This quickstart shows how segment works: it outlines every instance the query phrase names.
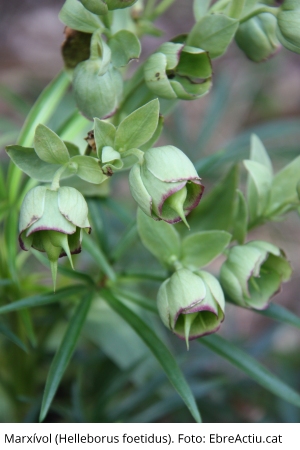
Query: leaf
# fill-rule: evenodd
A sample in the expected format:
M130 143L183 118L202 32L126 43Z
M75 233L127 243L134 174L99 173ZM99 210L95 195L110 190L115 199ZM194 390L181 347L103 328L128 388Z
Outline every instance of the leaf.
M165 265L169 265L172 266L172 262L180 258L180 239L177 232L173 226L163 221L156 221L146 215L139 207L137 217L137 221L138 231L143 244L151 253Z
M238 188L239 176L238 166L234 165L223 180L218 184L205 196L205 190L204 193L204 197L197 208L191 213L189 222L191 227L196 226L198 229L203 230L218 229L231 232L230 231L233 225L236 203L236 189Z
M114 147L115 136L116 134L116 129L114 125L108 122L103 121L95 117L94 122L94 135L96 143L97 151L98 156L100 157L101 155L101 151L103 147L108 146Z
M272 163L268 154L262 142L258 136L252 133L251 137L250 158L253 161L255 161L263 165L268 169L272 176L273 170Z
M267 213L269 216L273 214L273 212L280 213L285 207L290 205L294 203L299 203L299 200L297 192L297 185L300 179L300 155L291 162L291 163L286 166L274 176L272 185L270 198Z
M34 148L39 158L44 161L51 164L64 164L68 162L70 158L67 148L63 141L59 138L57 134L44 125L39 124L36 129L34 139Z
M1 322L0 323L0 333L2 334L8 339L24 351L27 352L29 352L28 351L25 344L19 339L19 337L14 334L7 326L7 325Z
M253 222L257 217L261 217L264 213L269 199L272 182L272 173L269 168L259 162L248 160L243 161L245 167L249 174L248 180L247 195L248 204L250 216Z
M141 51L141 45L139 40L135 34L127 30L120 30L109 39L108 44L112 52L111 59L112 64L116 67L121 67L125 66L133 59L138 59L140 55Z
M120 124L117 129L115 141L115 148L121 152L133 148L138 148L149 140L155 132L157 128L159 116L159 103L158 99L155 99L135 111L125 118Z
M248 215L247 209L247 205L246 201L242 192L238 189L237 192L237 208L234 223L233 236L233 240L237 240L238 244L243 244L247 235Z
M100 184L108 178L103 174L103 173L99 163L101 162L97 159L89 156L83 155L72 157L71 162L78 164L78 168L76 174L80 178L90 183L96 184Z
M135 331L148 347L161 365L169 380L184 402L190 411L196 422L200 422L201 418L194 398L192 392L174 358L166 346L149 327L146 323L141 320L133 311L128 308L112 295L107 289L102 291L102 297L106 300L110 307L118 313Z
M186 237L182 242L182 255L181 260L184 265L188 266L192 265L198 268L204 267L221 254L230 242L232 235L224 231L214 230L206 231L195 233Z
M199 339L199 343L203 344L241 370L267 390L288 402L296 406L300 407L300 395L294 390L287 385L255 359L233 344L227 341L223 338L217 335L211 335Z
M16 301L6 305L0 307L0 314L4 314L9 312L16 311L28 308L42 306L60 301L61 300L66 300L70 297L86 291L87 287L83 285L75 285L72 287L64 288L52 293L46 294L40 294L22 299Z
M30 177L35 179L39 181L48 182L52 181L53 177L55 173L61 166L57 164L49 164L41 160L37 155L33 148L22 147L17 145L6 146L6 150L9 156L16 166L20 169Z
M51 404L64 373L74 352L81 330L83 326L92 300L93 294L89 293L86 299L82 300L77 307L74 314L71 319L66 332L52 362L47 379L41 407L40 418L40 423L44 420Z
M66 0L59 14L59 18L64 24L73 29L87 33L92 33L98 29L103 27L102 23L98 17L94 14L90 12L77 0Z
M197 47L205 50L209 52L211 58L216 58L224 54L232 40L239 25L239 20L231 18L223 14L214 14L212 15L206 15L203 17L195 24L190 33L187 40L187 45Z
M205 16L208 10L209 6L211 0L194 0L193 5L193 10L196 21L198 21L204 16Z
M150 140L141 146L140 145L140 150L145 151L153 147L160 137L161 134L163 130L164 122L164 117L161 115L159 115L158 125L157 126L156 130Z
M113 269L109 263L107 259L105 254L103 253L101 248L94 243L90 237L86 236L85 235L85 239L83 241L83 247L93 258L98 265L101 270L106 274L108 278L114 281L116 280L116 275Z
M80 151L78 146L70 142L66 141L64 141L64 143L67 148L68 152L71 158L75 156L80 155Z

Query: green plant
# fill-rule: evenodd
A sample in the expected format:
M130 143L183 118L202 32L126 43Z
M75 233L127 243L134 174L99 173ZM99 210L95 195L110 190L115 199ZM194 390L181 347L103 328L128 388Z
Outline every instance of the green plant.
M284 220L288 212L299 210L299 155L275 174L270 158L261 140L253 134L249 160L237 145L198 160L194 165L178 145L190 140L180 132L174 145L155 146L164 128L164 117L174 109L180 100L196 100L209 92L212 86L212 60L223 55L234 38L249 58L257 61L270 57L281 44L298 53L298 33L287 33L287 22L296 20L300 3L286 0L281 7L249 0L194 1L195 24L189 32L161 45L129 78L126 74L128 63L141 55L140 39L146 34L159 34L153 23L172 4L173 0L131 2L119 11L119 1L66 0L59 17L67 27L63 53L66 68L43 92L27 116L16 144L7 146L7 152L12 161L6 178L0 171L0 216L2 220L2 250L0 263L2 302L0 314L10 313L7 321L0 322L0 332L18 347L20 369L16 370L10 344L4 347L1 381L13 403L24 400L24 408L19 409L17 420L22 420L28 408L34 418L41 402L40 420L45 420L65 372L74 382L74 409L51 408L67 420L91 420L96 421L133 420L140 411L144 400L151 411L144 418L148 421L154 406L147 390L133 393L126 383L140 373L155 386L158 401L177 409L179 399L167 390L162 396L159 391L164 381L155 377L156 363L160 366L196 421L202 421L195 398L227 382L215 375L202 384L194 382L193 373L185 376L165 341L168 330L162 328L156 318L158 312L166 327L186 341L200 337L199 342L243 371L267 390L295 406L300 407L300 395L251 356L221 336L213 334L227 318L224 293L228 302L300 328L300 319L285 308L269 304L271 298L291 276L291 267L283 251L262 239L249 241L249 231L266 223ZM104 389L97 389L96 406L101 404L101 411L87 405L77 410L79 389L91 395L91 389L83 378L85 367L93 363L95 374L106 362L109 353L113 381ZM130 192L139 206L137 220L132 216L130 200L126 199L124 205L109 194L110 178L126 177L129 169ZM77 109L53 131L46 124L55 112L71 81ZM201 199L204 189L200 176L225 167L226 162L236 163ZM49 370L42 400L39 386L46 375L36 370L38 361L44 361L48 348L57 349ZM217 123L216 105L206 115L208 126L199 134L198 143L203 146ZM138 238L161 265L158 270L152 270L141 247L134 253L129 250ZM47 273L36 266L29 271L24 265L29 257L50 268L55 292L48 292ZM112 411L116 390L123 388L131 408L126 416L122 402ZM220 280L204 268L222 255L227 258L221 269ZM67 369L81 336L85 337L88 357L78 354L76 362ZM77 258L74 271L57 261L66 254L73 267L72 254L80 253L82 243L83 259ZM29 253L18 252L16 244L18 217L20 209L19 236L21 247ZM124 346L133 346L134 359L127 361L129 350L120 351L122 338ZM76 140L80 130L87 134L85 149ZM146 348L155 356L146 370L142 361L150 356ZM142 269L135 272L129 268L135 257ZM239 159L246 170L246 188L241 177ZM256 39L248 43L249 28ZM120 223L127 227L120 238ZM152 301L158 289L158 306ZM60 336L60 343L53 342L53 335ZM60 329L63 316L67 317L67 323ZM132 330L140 337L143 344L137 342ZM92 229L91 237L81 233ZM179 120L181 128L184 120L181 114ZM95 351L97 345L106 351ZM22 170L29 178L23 179Z

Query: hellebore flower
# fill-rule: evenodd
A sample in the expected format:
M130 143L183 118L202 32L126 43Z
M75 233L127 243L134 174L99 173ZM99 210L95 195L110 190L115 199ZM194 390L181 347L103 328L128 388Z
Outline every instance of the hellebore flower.
M53 280L55 286L58 258L67 255L72 266L71 254L80 253L81 249L82 233L82 228L90 233L90 226L87 215L88 211L87 205L85 200L81 193L75 189L70 187L61 187L57 190L52 190L44 186L39 186L32 189L26 194L21 208L19 226L19 239L21 248L27 251L32 247L41 252L46 252L50 261Z
M161 147L152 148L146 151L143 156L143 161L135 164L131 169L129 177L130 189L133 197L139 205L142 210L149 216L157 220L163 220L169 223L175 223L183 220L188 227L185 216L194 208L199 204L204 188L196 171L192 163L184 153L175 147L169 145Z
M183 268L178 270L160 286L158 293L157 302L159 314L164 324L179 337L186 340L188 347L188 341L202 336L216 332L224 319L224 310L225 306L224 295L218 280L208 272L202 271L195 273Z
M176 99L191 100L196 99L208 93L211 86L212 69L210 59L208 53L201 49L185 45L181 43L167 42L159 47L156 53L150 56L145 64L144 71L145 82L150 90L160 97L168 99Z
M123 85L123 80L119 71L111 65L111 52L106 43L102 41L96 33L93 36L91 44L91 55L89 59L78 64L73 75L73 88L76 103L81 113L89 119L98 118L106 118L112 116L116 110L122 95Z
M300 4L299 0L285 0L279 9L277 17L277 36L282 45L289 50L300 54L300 35L299 31L300 27Z
M276 36L277 19L272 14L266 13L262 13L245 22L240 25L235 36L235 40L240 48L250 60L257 62L263 61L267 59L279 50L280 44Z
M242 306L261 310L267 308L270 298L280 291L282 281L288 281L291 275L291 268L283 253L278 247L263 241L252 241L247 244L233 247L229 252L228 257L221 269L220 276L221 283L226 294L236 303Z

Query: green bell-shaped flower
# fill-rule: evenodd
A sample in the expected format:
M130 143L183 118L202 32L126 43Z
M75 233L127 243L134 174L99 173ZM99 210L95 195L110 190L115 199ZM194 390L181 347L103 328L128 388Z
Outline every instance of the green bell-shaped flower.
M81 252L82 230L90 232L90 226L87 215L88 213L88 208L85 200L81 193L75 189L70 187L61 187L56 190L52 190L44 186L38 186L29 191L26 195L21 208L19 226L19 240L21 248L27 251L32 247L41 252L46 252L50 261L54 285L55 285L58 258L67 255L72 266L71 254L76 254Z
M222 286L228 297L241 306L261 310L267 308L270 298L280 291L280 288L283 281L288 281L291 275L291 267L281 250L277 247L269 243L262 241L251 241L244 245L236 246L229 251L228 257L221 269L220 278Z
M175 223L182 220L187 224L185 217L194 208L199 204L204 188L194 166L187 156L180 150L175 147L169 145L150 149L145 152L143 156L143 161L135 164L132 168L129 176L130 188L133 197L137 202L142 210L149 216L157 220L163 220L169 223Z
M277 17L277 36L282 45L289 50L300 54L300 0L285 0L279 9Z
M111 52L107 44L100 39L98 32L93 35L91 46L91 55L89 59L78 64L73 75L73 87L76 103L81 113L89 119L98 118L106 118L111 116L115 113L122 95L123 85L122 77L119 71L111 65Z
M188 347L188 341L202 336L216 332L224 319L224 314L225 304L223 291L217 279L208 272L201 271L194 273L189 270L183 268L178 270L160 286L158 293L157 302L159 314L164 324L179 337L186 340Z
M201 49L185 45L181 43L167 42L159 47L156 53L150 56L145 64L144 71L145 83L150 90L160 97L168 99L176 99L191 100L196 99L208 93L211 86L212 68L208 52Z
M276 33L277 20L272 14L266 13L262 13L245 22L240 25L235 36L235 40L240 48L250 60L257 62L265 61L280 49L280 44L277 38Z

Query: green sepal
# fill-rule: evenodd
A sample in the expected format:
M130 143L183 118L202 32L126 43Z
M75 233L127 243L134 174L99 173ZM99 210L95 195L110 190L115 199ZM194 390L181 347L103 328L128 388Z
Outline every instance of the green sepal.
M89 11L82 5L80 1L76 0L66 0L59 14L59 18L64 24L73 29L87 33L92 33L100 28L103 29L103 25L100 19L95 15Z
M205 50L209 52L211 58L216 58L225 53L237 30L240 22L236 19L231 18L223 14L214 14L212 15L205 15L196 23L189 34L187 41L187 45L197 47Z
M127 65L131 60L139 58L141 51L141 45L139 40L135 34L127 30L120 30L109 39L108 44L111 50L111 60L112 64L116 67L122 67Z
M175 261L179 260L180 254L180 240L179 235L173 226L163 221L155 221L140 209L138 209L137 218L137 224L139 235L144 246L166 267L172 268Z
M34 148L38 156L41 160L50 164L64 164L68 163L70 158L68 150L62 139L59 138L59 136L47 127L45 125L39 124L35 130L34 143Z
M270 170L264 165L258 162L250 160L244 160L243 163L249 174L248 182L247 197L250 217L253 222L255 219L264 215L269 199L272 182L272 174Z
M206 15L207 11L208 11L211 0L194 0L193 5L193 11L196 21L199 21L202 17Z
M159 117L159 103L158 99L156 99L139 108L124 119L120 124L117 129L114 148L120 152L123 152L132 148L138 148L145 143L149 141L157 129Z
M96 15L104 15L108 13L108 8L106 4L103 0L79 0L87 10L91 12Z
M285 0L279 9L277 17L277 36L281 44L286 48L291 51L296 53L300 53L300 36L299 32L300 20L300 4L298 0Z
M90 183L96 184L100 184L108 178L103 174L100 164L100 162L98 159L88 156L82 155L78 155L80 156L75 156L70 160L79 166L78 167L76 174L78 177Z
M95 118L94 121L94 136L96 144L97 154L99 158L101 158L101 154L102 148L106 146L110 146L113 147L114 145L115 137L116 133L116 129L114 125L108 122L103 121L99 119Z
M121 9L126 8L131 6L138 1L136 0L105 0L109 10Z
M187 267L193 267L200 268L207 265L223 252L230 242L232 235L224 231L214 230L208 231L198 232L187 236L182 242L181 259L182 264Z

